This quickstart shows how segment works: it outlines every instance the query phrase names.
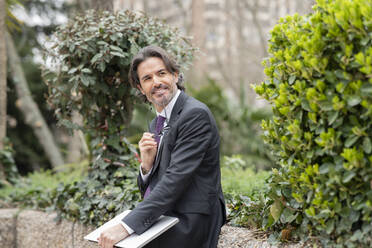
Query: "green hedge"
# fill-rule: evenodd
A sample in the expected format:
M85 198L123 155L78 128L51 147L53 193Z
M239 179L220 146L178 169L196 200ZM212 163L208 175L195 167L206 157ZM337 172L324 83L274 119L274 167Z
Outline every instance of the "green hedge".
M318 0L313 13L306 16L295 15L281 19L272 31L269 47L270 56L264 63L267 80L255 88L256 92L271 103L274 114L273 119L262 123L265 134L264 139L271 147L281 168L274 170L269 182L271 188L269 196L274 200L265 226L281 230L282 238L287 238L289 233L304 239L314 236L324 244L340 247L372 247L372 148L371 144L372 128L372 0Z

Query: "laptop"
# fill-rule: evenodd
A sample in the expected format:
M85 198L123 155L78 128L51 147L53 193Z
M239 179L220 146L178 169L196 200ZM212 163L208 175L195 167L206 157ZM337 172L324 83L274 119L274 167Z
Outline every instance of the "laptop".
M150 228L140 235L134 233L125 239L117 243L114 247L127 248L140 248L144 246L160 235L179 222L179 218L168 216L164 216L162 215ZM126 210L101 226L84 237L84 239L95 242L98 242L98 238L103 230L120 223L121 221L131 210Z

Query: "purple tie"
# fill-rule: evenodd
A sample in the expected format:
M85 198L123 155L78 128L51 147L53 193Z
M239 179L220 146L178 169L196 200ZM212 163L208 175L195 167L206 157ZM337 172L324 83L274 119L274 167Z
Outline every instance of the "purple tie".
M166 119L165 117L159 115L159 116L156 117L156 123L155 136L155 140L159 147L160 139L161 135L160 135L163 129L164 125L164 123ZM145 192L144 197L145 198L150 194L151 190L150 186L148 186Z
M156 119L156 124L155 135L155 139L159 146L160 140L160 136L162 135L160 135L163 129L164 125L164 123L166 119L165 117L159 115Z

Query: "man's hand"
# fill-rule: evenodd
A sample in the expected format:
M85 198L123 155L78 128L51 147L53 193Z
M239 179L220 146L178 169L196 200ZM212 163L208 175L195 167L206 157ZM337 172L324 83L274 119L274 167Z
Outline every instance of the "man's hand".
M147 172L152 168L157 151L157 143L154 138L152 133L146 132L145 132L139 142L140 153L142 162L141 166L143 170L148 171Z
M127 231L121 224L118 224L109 228L108 228L101 233L99 238L98 239L99 242L98 243L101 248L113 248L114 245L120 241L128 237L129 235Z

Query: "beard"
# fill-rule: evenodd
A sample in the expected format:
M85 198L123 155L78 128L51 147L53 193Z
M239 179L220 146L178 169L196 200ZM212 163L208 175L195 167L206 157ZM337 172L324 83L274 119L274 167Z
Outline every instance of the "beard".
M173 87L162 84L158 85L160 86L155 87L151 90L149 100L154 104L163 108L167 105L168 105L171 100L172 100L176 93L176 87ZM159 97L155 97L154 94L159 94L156 92L160 90L164 90L165 91L159 99Z

